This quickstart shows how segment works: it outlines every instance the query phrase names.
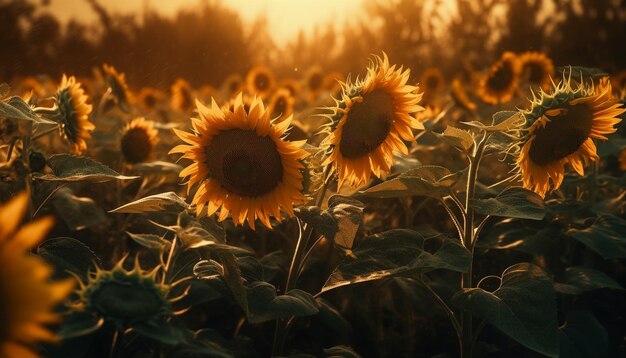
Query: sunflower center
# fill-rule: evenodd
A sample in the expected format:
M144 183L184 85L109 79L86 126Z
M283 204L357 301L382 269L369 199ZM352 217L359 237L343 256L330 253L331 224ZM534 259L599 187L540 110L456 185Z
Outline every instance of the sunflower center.
M392 126L395 109L393 99L390 94L381 89L377 89L369 93L364 95L362 102L354 103L348 113L339 145L340 150L342 155L347 158L355 158L360 157L369 153L376 149L386 138Z
M123 136L121 142L121 150L123 155L127 162L132 163L138 163L146 160L151 152L152 148L152 144L150 138L144 129L140 128L130 128Z
M272 138L268 136L259 136L254 130L232 129L215 135L206 149L207 159L207 165L211 174L221 185L224 189L235 194L248 197L258 197L270 192L281 182L283 175L283 167L281 157Z
M513 71L510 64L504 61L495 72L490 75L487 81L488 87L496 91L502 91L506 90L511 83L513 78Z
M529 156L532 161L538 165L545 165L560 159L564 158L578 150L590 134L593 122L593 116L589 108L585 104L580 104L572 105L568 104L563 107L558 115L550 117L550 121L543 127L538 127L534 132L535 138L529 151Z
M257 89L263 91L263 90L267 90L269 88L270 80L269 76L263 73L260 73L255 76L255 85Z

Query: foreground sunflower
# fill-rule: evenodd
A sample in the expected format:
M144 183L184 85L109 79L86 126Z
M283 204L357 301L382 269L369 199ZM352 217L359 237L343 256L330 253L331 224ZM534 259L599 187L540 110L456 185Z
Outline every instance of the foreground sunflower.
M30 348L38 342L54 342L58 338L44 325L60 321L60 316L54 312L54 308L64 300L73 288L73 280L50 281L53 270L43 259L31 254L30 250L42 240L53 224L52 218L46 218L24 225L21 229L17 228L27 208L28 198L26 194L20 194L5 205L0 206L0 292L0 357L15 357L26 358L39 356Z
M143 162L150 158L158 141L158 131L154 126L154 122L147 120L142 117L134 119L124 127L120 143L121 145L121 151L125 162L131 164Z
M224 107L220 108L213 99L210 109L197 102L199 118L192 118L193 134L174 129L175 133L187 144L179 145L172 149L169 153L183 153L182 158L190 159L195 162L180 172L180 177L189 177L188 186L189 191L195 183L200 183L192 202L196 207L197 214L210 216L220 209L219 220L225 220L230 212L235 224L240 225L247 221L251 228L255 229L255 219L259 218L266 227L271 228L270 216L274 216L278 221L282 220L281 208L287 211L289 216L293 216L293 205L306 200L302 192L302 160L309 154L300 148L305 142L288 142L283 139L291 121L291 116L274 125L271 123L269 110L265 108L262 101L256 97L252 99L249 111L245 110L241 93L234 102L233 110Z
M524 187L534 191L543 197L552 185L553 190L559 189L564 177L565 165L569 165L580 175L584 175L584 166L590 161L595 161L599 159L593 139L607 140L606 134L614 133L617 129L613 126L621 121L618 116L625 111L611 96L611 85L607 78L595 86L591 83L580 83L573 89L571 78L564 79L554 89L550 95L542 91L532 103L531 109L523 112L529 126L523 138L516 162L519 168Z
M250 95L255 95L264 98L268 96L271 92L275 85L275 80L273 75L269 68L262 66L254 66L249 72L246 79L246 86L247 90Z
M551 77L554 73L555 68L552 61L545 53L529 51L519 55L519 59L521 68L521 75L524 80L530 83L538 85L542 90L547 91L550 89L552 84Z
M82 154L86 150L87 145L85 140L91 138L90 131L95 129L94 124L89 121L88 117L92 110L92 105L87 104L87 96L85 95L80 83L76 82L75 77L63 75L60 85L56 94L56 101L58 106L61 134L71 144L71 152L76 155Z
M479 82L477 94L484 103L491 104L498 104L505 103L511 100L517 88L520 74L520 64L519 60L515 54L511 52L503 52L501 59L489 69L488 74L482 77Z
M340 187L345 180L352 186L364 184L369 181L372 173L380 178L381 173L389 173L393 160L393 151L399 151L408 155L408 150L403 141L414 141L412 129L423 129L423 125L410 114L424 110L418 105L422 96L418 91L419 87L407 85L411 70L391 66L385 53L382 58L376 57L374 63L368 68L366 78L353 84L346 84L336 107L329 116L332 121L329 125L330 133L322 142L330 154L323 165L332 165L333 170L338 172Z

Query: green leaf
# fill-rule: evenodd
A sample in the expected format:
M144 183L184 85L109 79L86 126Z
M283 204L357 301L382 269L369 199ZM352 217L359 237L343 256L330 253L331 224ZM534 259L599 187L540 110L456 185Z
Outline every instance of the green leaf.
M66 237L58 237L44 241L37 249L37 254L53 265L61 276L66 276L65 271L69 271L79 276L86 282L88 273L94 266L101 264L100 260L92 250L80 241Z
M173 192L165 192L145 197L119 207L110 211L112 213L139 213L152 212L171 211L178 212L182 210L186 210L190 208L190 205L185 202L185 200Z
M277 296L275 287L266 282L258 281L250 285L248 289L248 301L249 305L248 318L249 322L253 324L281 318L285 318L295 316L306 316L318 313L318 305L312 295L302 290L296 289L291 290L284 295Z
M236 257L233 254L223 253L219 255L223 268L223 277L226 284L233 296L236 302L243 308L245 312L249 312L249 303L248 294L244 285L244 281L241 275L241 271L237 263Z
M86 181L91 182L104 182L116 179L119 180L127 180L139 178L135 176L127 176L121 175L103 164L86 157L79 157L67 154L58 154L52 156L48 159L48 163L54 174L39 175L35 176L35 179L51 181L72 182Z
M341 262L328 279L321 291L325 292L343 286L401 275L409 275L419 272L426 272L436 269L446 269L458 272L466 272L469 266L470 254L460 243L457 239L452 239L440 234L433 235L429 233L425 235L417 231L402 229L388 231L365 238L354 251L355 259L348 257Z
M178 174L184 168L177 164L164 161L154 161L148 162L140 163L133 165L131 169L133 171L147 172L160 173L158 174L167 173L171 173Z
M360 358L361 356L357 353L350 347L342 345L340 346L335 346L324 350L325 357L330 358Z
M606 357L608 352L609 338L607 331L590 312L584 311L572 311L568 313L565 324L559 328L560 354L560 358L576 358L599 357Z
M126 233L133 241L142 246L149 249L156 250L159 252L164 252L170 249L171 243L167 240L166 240L161 236L153 234L134 234L127 231Z
M18 96L14 96L6 101L0 101L0 117L15 119L32 121L36 123L56 124L56 122L46 119L36 114L24 100Z
M558 243L558 239L561 234L562 230L558 223L552 222L526 222L516 219L512 220L506 219L497 223L484 233L477 242L477 247L482 248L496 249L505 250L512 249L533 255L544 255Z
M67 339L88 335L96 331L104 325L104 319L88 312L75 311L68 316L64 317L63 321L57 333L60 338Z
M462 172L452 173L446 168L438 166L430 166L424 165L401 174L397 177L389 180L365 190L361 194L369 197L384 198L397 198L411 196L427 196L439 199L449 194L452 188L461 176Z
M131 324L131 328L140 334L168 345L175 345L184 340L184 333L183 329L175 326L166 322L139 321Z
M605 288L618 289L622 290L623 288L620 284L602 272L588 267L577 266L575 267L570 267L565 270L564 279L564 283L555 283L555 291L566 294L575 295L581 294L596 289Z
M472 135L468 131L457 128L448 125L442 134L435 133L437 136L447 143L461 150L466 152L474 145L474 141Z
M78 197L68 188L62 188L54 196L52 203L58 213L71 231L81 230L101 223L106 220L106 214L102 208L92 199L87 197Z
M565 234L574 238L588 247L597 253L605 259L626 258L626 236L623 235L626 231L626 220L610 214L605 214L599 216L593 224L584 229L570 229Z
M515 218L537 220L542 220L546 213L543 199L538 195L532 191L519 187L507 189L494 198L482 199L474 199L471 204L476 212L480 214L487 215Z
M557 329L557 320L556 301L552 282L545 272L537 266L526 263L520 263L507 268L502 275L500 288L493 292L489 292L480 288L464 289L453 296L452 301L455 305L475 316L483 319L526 347L535 351L551 357L558 357L559 353Z

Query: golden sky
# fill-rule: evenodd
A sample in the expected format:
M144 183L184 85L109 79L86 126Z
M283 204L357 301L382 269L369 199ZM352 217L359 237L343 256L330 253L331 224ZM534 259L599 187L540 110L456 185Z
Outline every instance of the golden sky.
M270 34L278 44L294 39L300 30L311 32L318 24L325 24L331 21L335 24L341 25L348 21L355 21L363 12L362 5L364 0L222 0L222 4L239 12L246 23L251 22L259 16L267 16ZM162 14L172 14L180 8L193 7L201 0L100 0L100 3L112 12L139 12L147 5L158 10ZM86 0L52 0L48 10L64 21L73 18L86 22L94 21L96 17Z

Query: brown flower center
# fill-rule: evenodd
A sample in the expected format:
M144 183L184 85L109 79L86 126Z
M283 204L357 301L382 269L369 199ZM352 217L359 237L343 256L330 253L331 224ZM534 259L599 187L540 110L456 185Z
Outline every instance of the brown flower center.
M498 67L495 72L491 73L487 80L487 87L495 91L505 91L510 85L513 79L513 70L509 62L502 62Z
M121 140L121 151L127 163L137 163L144 162L149 156L152 150L152 143L148 134L144 128L130 128L123 136Z
M339 145L339 148L343 156L347 158L357 158L367 154L376 149L386 138L392 126L395 111L394 106L393 99L390 94L380 89L376 89L370 93L364 95L362 102L354 103L349 110L343 130Z
M213 178L217 180L224 189L235 194L248 197L258 197L270 192L281 182L283 175L283 167L281 157L272 138L268 136L261 137L254 130L233 129L222 132L214 136L206 149L207 159L206 163Z
M534 132L535 138L529 150L529 156L532 161L538 165L545 165L564 158L578 150L590 134L593 122L593 115L590 110L586 105L581 103L574 105L566 104L557 116L549 117L550 121L543 127L538 127Z
M256 89L260 91L264 91L268 89L270 86L270 78L267 74L263 73L258 73L255 77L254 81Z

